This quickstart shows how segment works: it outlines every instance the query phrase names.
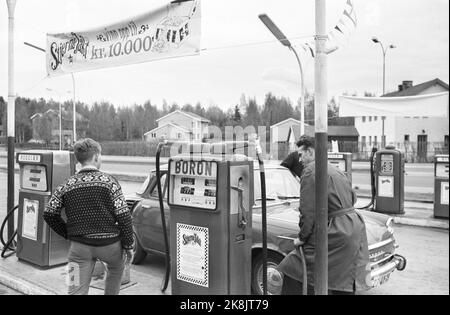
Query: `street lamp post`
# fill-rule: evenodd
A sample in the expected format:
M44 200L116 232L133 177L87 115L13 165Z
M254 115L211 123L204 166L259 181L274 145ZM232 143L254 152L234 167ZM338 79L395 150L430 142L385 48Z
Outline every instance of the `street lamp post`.
M382 43L377 37L372 37L372 41L377 44L380 44L382 50L383 56L383 96L385 93L385 78L386 60L386 56L388 49L392 49L396 48L396 46L391 44L390 45L385 47ZM382 148L384 148L386 143L385 138L385 117L383 116L381 117L382 123Z
M301 83L301 97L300 101L301 121L301 134L304 135L305 133L305 117L304 119L305 111L305 106L304 101L305 93L304 74L302 65L301 61L297 52L285 35L282 32L268 16L267 14L260 14L259 17L260 19L265 25L280 42L283 45L287 47L294 53L298 63L300 71Z
M8 184L7 193L7 211L11 211L14 207L15 199L14 191L15 187L14 180L15 172L14 174L15 160L14 162L15 154L15 110L14 75L14 28L15 24L14 19L14 14L17 1L15 0L6 0L8 11L8 79L8 95L7 118L8 158L7 165L8 173L7 180ZM14 215L11 215L8 220L7 225L8 239L12 238L14 234Z
M59 91L48 88L47 87L47 91L54 92L58 95L59 99L58 101L59 105L59 149L61 152L62 148L62 109L62 101L61 94ZM70 93L70 91L67 91L67 93Z

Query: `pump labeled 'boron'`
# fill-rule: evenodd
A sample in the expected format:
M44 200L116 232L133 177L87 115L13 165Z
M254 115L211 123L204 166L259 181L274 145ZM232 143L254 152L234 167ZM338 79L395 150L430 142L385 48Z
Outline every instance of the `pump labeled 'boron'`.
M43 219L43 213L48 202L54 190L66 180L75 173L75 159L73 153L66 151L37 151L25 151L17 154L17 162L20 167L19 214L18 215L17 257L20 259L42 267L49 267L61 264L66 262L69 242L50 229Z
M221 294L250 294L251 280L251 260L252 230L251 221L253 201L253 161L244 156L238 162L235 156L227 158L222 155L188 155L173 157L169 162L169 194L168 198L170 209L170 242L172 278L172 294L181 295L188 294L192 295Z

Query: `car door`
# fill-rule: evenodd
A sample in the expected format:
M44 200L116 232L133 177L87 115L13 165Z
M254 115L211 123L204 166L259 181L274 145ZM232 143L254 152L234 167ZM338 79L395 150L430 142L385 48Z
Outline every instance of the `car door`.
M142 202L142 215L141 222L143 223L141 227L142 245L146 250L152 251L165 252L164 238L163 235L161 214L160 209L156 176L154 176L151 182L147 197ZM164 203L164 211L166 219L166 225L169 226L169 209L166 198L167 192L167 172L162 172L161 183L163 189Z

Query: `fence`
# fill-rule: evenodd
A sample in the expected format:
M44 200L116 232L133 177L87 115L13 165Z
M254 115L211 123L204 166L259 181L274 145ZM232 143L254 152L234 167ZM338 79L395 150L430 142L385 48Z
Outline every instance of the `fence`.
M429 142L419 150L418 147L417 142L400 142L398 143L388 143L387 145L393 146L398 150L404 153L406 162L413 163L429 163L433 162L435 155L440 154L449 154L449 147L443 142ZM372 151L372 147L362 143L358 143L358 148L357 152L353 152L353 160L369 160ZM380 144L374 144L378 149L380 149Z
M101 143L102 149L102 154L106 155L129 156L155 156L158 143L141 141L129 142L110 141ZM426 150L417 151L417 143L410 142L408 143L388 143L405 154L406 161L412 163L429 163L433 162L434 156L438 154L449 154L449 147L443 142L430 142L425 146ZM358 161L369 161L372 150L372 146L366 144L350 141L339 141L338 145L340 152L349 152L353 153L353 160ZM294 148L290 147L289 143L276 143L266 142L262 144L263 154L266 159L281 160L285 158ZM49 144L28 143L24 144L17 143L16 148L23 150L30 150L34 149L41 150L58 150L60 146ZM169 148L164 148L160 155L167 158L171 154ZM250 157L256 158L251 152L241 152L252 156ZM380 144L373 144L376 146L380 149ZM331 143L329 143L329 148L331 151Z
M388 143L405 154L406 162L413 163L432 163L436 154L449 154L449 147L443 142L428 142L425 147L424 145L422 150L418 150L417 143L413 142L407 143ZM373 145L379 149L382 147L376 143L371 146L366 144L354 141L338 141L339 152L351 152L353 160L358 161L368 161L371 155ZM270 145L270 158L275 158L281 160L285 158L290 152L292 152L295 148L290 147L288 143L278 143ZM331 143L329 143L329 149L331 152Z

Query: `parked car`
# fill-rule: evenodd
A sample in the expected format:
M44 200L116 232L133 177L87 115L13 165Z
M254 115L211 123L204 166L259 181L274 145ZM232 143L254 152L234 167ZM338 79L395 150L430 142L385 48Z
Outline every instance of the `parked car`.
M296 238L298 233L300 181L287 169L279 165L270 164L265 166L266 176L267 222L268 269L276 267L286 255L294 249L292 240ZM133 263L138 264L150 253L163 255L165 250L156 182L156 172L152 171L136 194L126 197L132 215L135 243ZM373 287L378 286L388 281L392 272L396 270L403 270L407 260L395 253L398 246L395 239L392 226L393 218L389 216L368 211L360 211L366 224L371 266ZM252 249L252 293L262 294L262 264L261 197L258 166L255 166L254 187L254 193L255 201L252 218L253 222ZM169 208L166 201L168 187L167 174L167 164L161 171L161 181L163 188L164 204L166 219L169 220Z

